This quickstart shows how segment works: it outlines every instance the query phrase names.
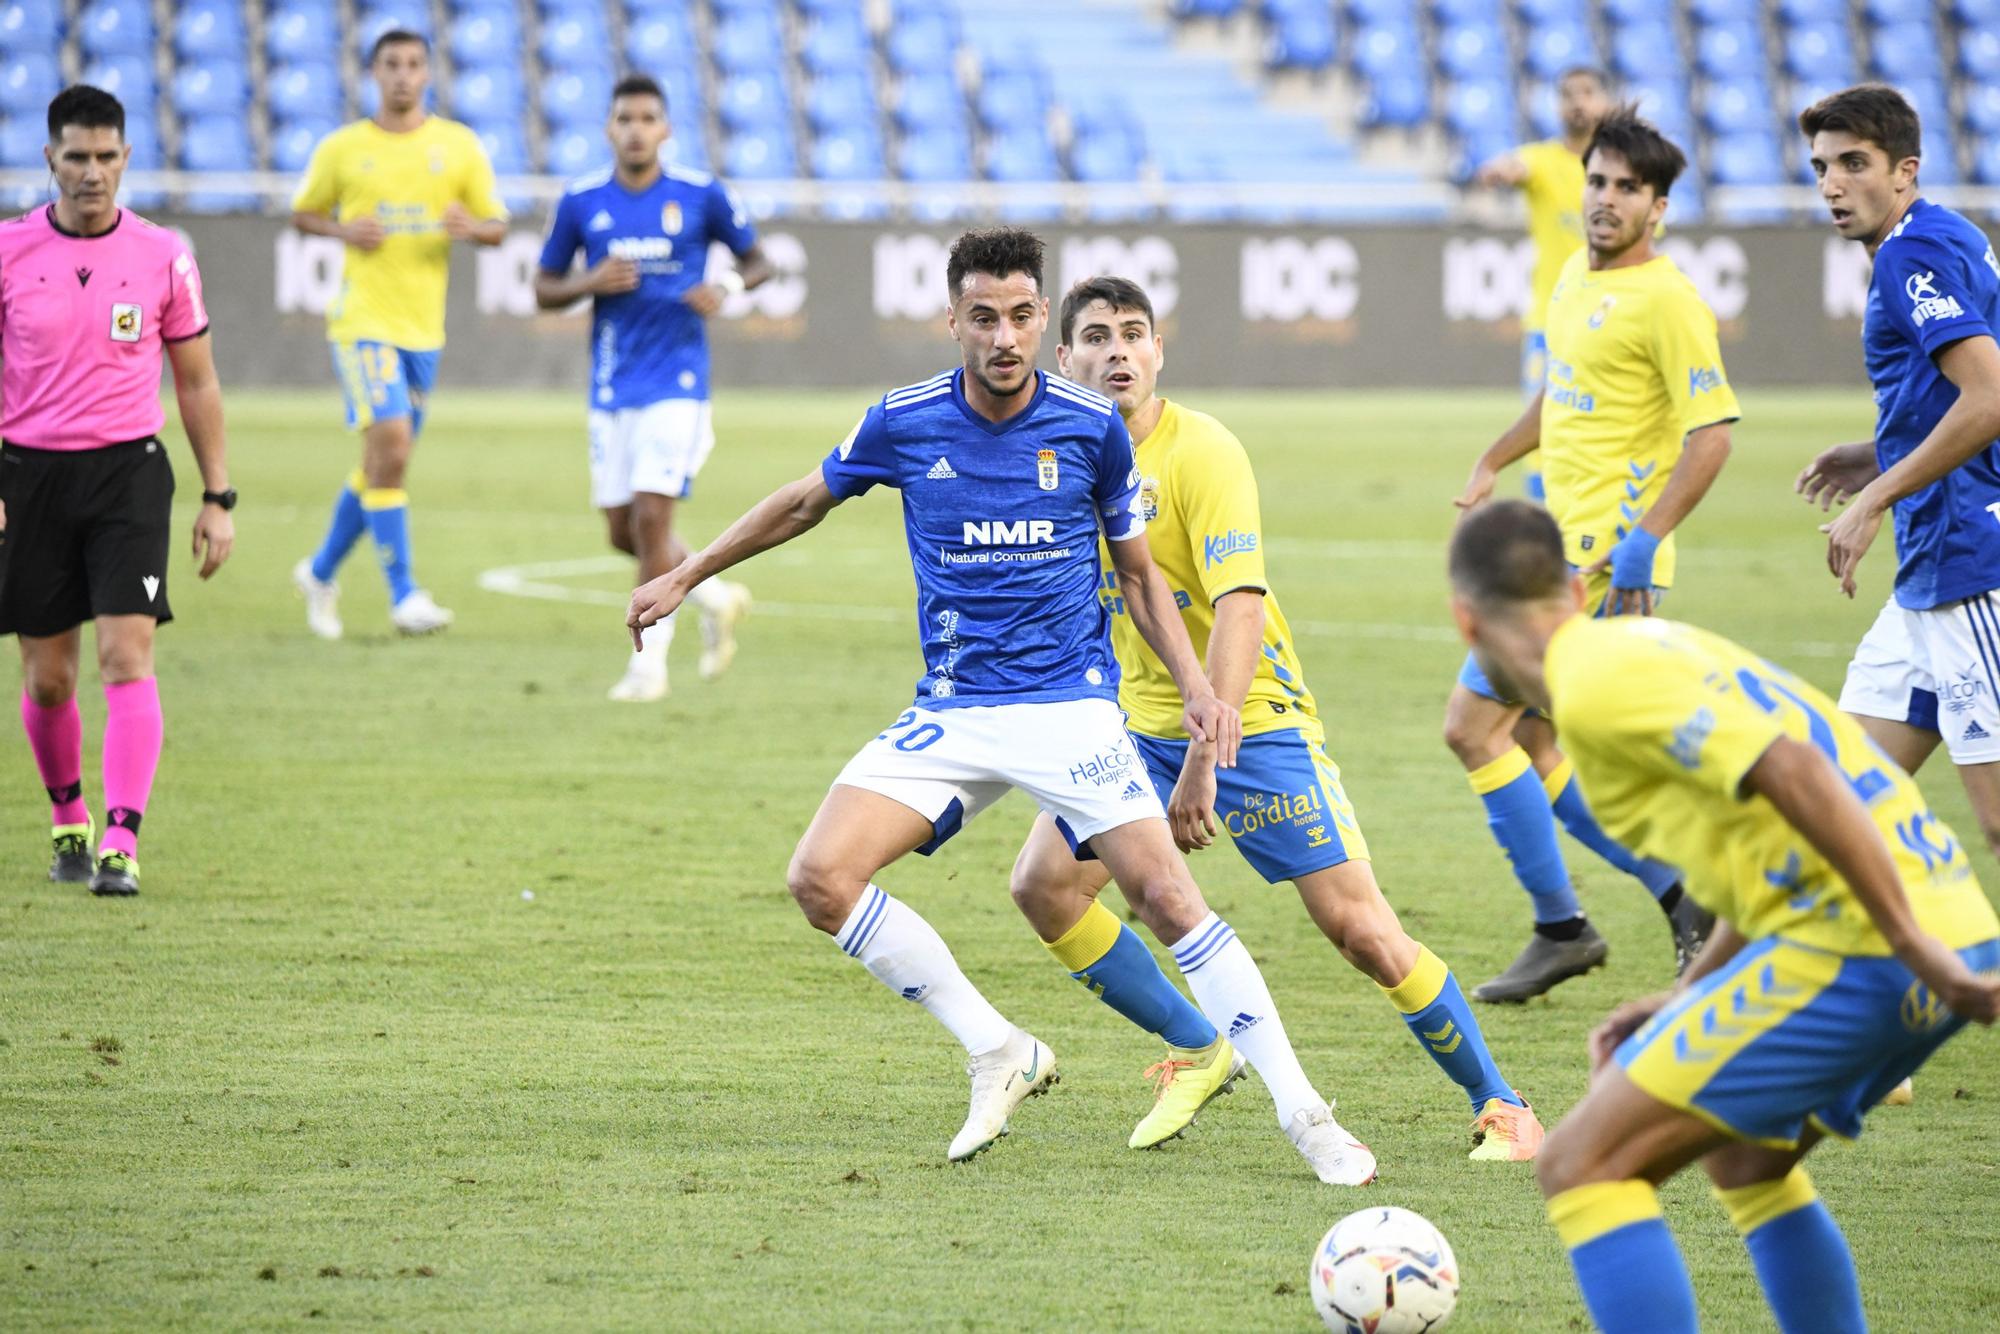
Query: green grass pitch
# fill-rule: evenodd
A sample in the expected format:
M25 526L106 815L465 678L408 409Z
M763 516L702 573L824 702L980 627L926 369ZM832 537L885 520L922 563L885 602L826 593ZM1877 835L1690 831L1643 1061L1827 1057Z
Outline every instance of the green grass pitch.
M782 887L787 855L839 764L908 702L915 677L909 572L894 497L877 492L741 574L761 600L734 671L713 685L696 679L692 626L675 647L675 695L653 708L604 701L624 662L623 593L586 500L581 395L438 394L411 482L418 574L460 620L444 637L396 641L366 551L344 570L347 641L311 640L288 580L354 457L330 393L230 397L240 546L217 581L199 586L182 551L159 656L169 747L147 820L142 898L108 903L45 883L45 809L24 745L9 748L0 877L0 1328L260 1328L328 1321L411 1327L1311 1328L1304 1263L1323 1228L1367 1202L1415 1207L1453 1239L1464 1268L1457 1331L1584 1329L1583 1311L1527 1170L1465 1162L1466 1109L1383 1002L1313 931L1289 888L1267 888L1225 847L1193 860L1204 890L1259 957L1308 1068L1382 1160L1381 1182L1361 1194L1319 1186L1284 1140L1254 1079L1162 1153L1126 1151L1155 1046L1064 978L1008 903L1004 878L1032 810L1012 796L932 859L909 859L882 879L941 928L970 977L1060 1054L1064 1082L1016 1116L1013 1135L968 1167L942 1161L967 1093L956 1046L805 926ZM1527 914L1438 729L1457 661L1440 573L1453 496L1474 454L1516 411L1507 395L1186 393L1243 437L1261 473L1271 567L1388 893L1410 927L1473 984L1504 965L1522 941ZM1916 1107L1879 1113L1863 1145L1823 1152L1814 1173L1853 1242L1877 1328L1972 1328L1995 1307L2000 1086L1989 1034L1956 1040L1921 1076ZM1867 433L1870 404L1862 392L1748 393L1734 458L1687 534L1671 612L1738 637L1831 688L1889 585L1886 533L1849 604L1824 571L1817 519L1788 490L1811 451ZM1613 942L1612 966L1531 1007L1480 1011L1498 1060L1553 1125L1585 1088L1584 1033L1616 1001L1669 980L1668 934L1644 892L1566 843L1587 904ZM729 392L716 405L721 445L683 518L700 539L839 440L868 396ZM1684 1179L1665 1193L1711 1329L1771 1327L1737 1241L1701 1184ZM1973 826L1942 756L1922 782L1962 835ZM101 697L86 670L87 791L97 812ZM488 591L481 573L510 567L541 599ZM177 440L184 534L194 477Z

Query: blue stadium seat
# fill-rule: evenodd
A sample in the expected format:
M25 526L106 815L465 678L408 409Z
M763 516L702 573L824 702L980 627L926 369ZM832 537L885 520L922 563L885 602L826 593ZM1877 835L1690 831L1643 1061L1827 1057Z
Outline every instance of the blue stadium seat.
M581 128L571 128L550 136L546 148L544 169L549 173L569 178L577 177L606 165L611 160L612 151L601 132L593 133Z
M718 109L724 126L732 130L783 128L789 125L790 109L783 82L775 71L759 73L735 73L723 81L718 98Z
M1906 23L1930 23L1934 16L1934 0L1863 0L1861 7L1868 21L1879 26L1888 26Z
M1521 109L1527 120L1530 139L1558 138L1563 134L1557 92L1551 81L1541 80L1530 84L1523 92Z
M1504 35L1498 30L1481 23L1442 29L1438 35L1437 61L1441 70L1457 79L1476 79L1500 75L1508 70L1510 60Z
M910 131L919 132L930 127L957 128L966 118L965 101L954 75L947 70L907 74L902 78L895 101L895 111L898 121Z
M553 71L541 81L538 100L543 116L552 123L601 123L607 114L613 81L609 74L600 69L569 69Z
M1172 0L1171 11L1177 19L1221 19L1233 17L1244 8L1246 0Z
M1785 70L1795 78L1853 82L1855 69L1853 47L1845 23L1815 23L1793 26L1783 36Z
M257 169L256 154L246 125L240 115L209 115L192 118L183 124L179 165L186 170L201 172L247 172ZM257 207L258 197L253 193L198 190L183 196L182 205L191 211L205 213L245 211Z
M965 181L974 178L969 147L963 135L946 131L932 130L904 137L897 155L898 174L904 179L915 182Z
M46 143L45 125L41 117L25 114L0 120L0 167L16 169L23 168L40 169L46 164L42 149Z
M982 81L977 97L980 119L988 126L998 128L1043 122L1050 97L1042 80L1029 73L1015 71L988 74Z
M1361 112L1362 123L1370 128L1415 128L1430 120L1430 92L1428 80L1421 71L1407 70L1387 74L1369 80Z
M153 63L150 59L136 56L122 56L102 59L84 68L82 82L102 89L117 97L128 106L141 105L150 106L157 98L157 84Z
M1268 41L1265 60L1268 68L1319 71L1332 67L1338 54L1337 33L1330 9L1292 12L1274 25Z
M273 117L289 121L338 118L344 108L344 94L338 69L327 62L272 67L267 76L266 87L267 104Z
M1988 133L1974 145L1973 152L1973 176L1981 184L1991 186L2000 184L2000 137Z
M219 61L182 66L173 77L171 88L171 100L177 112L186 118L213 115L240 116L250 100L247 71L242 63Z
M154 29L149 5L142 0L95 0L81 14L78 24L79 41L82 52L88 59L119 55L151 55L154 42ZM30 0L35 3L47 4L47 0Z
M670 11L643 16L627 26L625 56L634 67L649 70L663 65L688 63L700 53L686 16Z
M1766 129L1771 123L1771 102L1767 86L1758 78L1742 78L1711 83L1700 103L1700 117L1710 132L1718 135Z
M713 56L717 64L726 71L767 72L779 67L785 58L781 34L775 22L767 16L751 14L726 19L715 28Z
M1654 73L1660 69L1664 55L1676 69L1679 65L1679 47L1675 32L1670 23L1653 21L1630 24L1616 30L1611 37L1611 65L1616 74L1628 79L1636 79Z
M1482 22L1497 28L1504 23L1504 8L1501 0L1434 0L1430 10L1440 24L1459 25ZM1544 9L1553 3L1562 6L1566 12L1554 16L1543 12L1528 13L1530 5L1522 5L1523 18L1534 24L1571 21L1569 11L1576 0L1530 0L1532 4ZM1312 4L1307 6L1310 12L1331 15L1331 8L1325 5Z
M1354 22L1361 26L1381 26L1393 23L1407 25L1414 23L1416 16L1416 7L1407 0L1349 0L1347 7Z
M1992 26L2000 23L2000 0L1952 0L1952 16L1960 24L1967 27Z
M1778 12L1781 22L1788 25L1796 25L1812 23L1846 23L1849 16L1848 0L1778 0Z
M2000 84L1984 84L1966 91L1964 105L1965 124L1971 129L1988 136L2000 136Z
M878 104L873 81L865 74L849 72L821 76L807 86L805 109L809 123L820 132L846 129L875 122Z
M899 71L935 70L949 67L958 44L956 28L945 13L932 9L909 9L901 12L887 33L886 50L892 66Z
M873 58L873 41L860 12L844 11L816 19L807 24L801 46L801 59L808 69L814 71L849 70L868 70Z
M1928 24L1911 22L1877 29L1872 36L1873 65L1877 74L1893 83L1938 79L1943 72L1941 55L1933 29Z
M1121 183L1138 181L1145 154L1136 137L1126 132L1112 130L1078 134L1070 146L1070 165L1076 179L1084 182Z
M985 168L988 179L1009 182L1040 182L1062 180L1063 176L1060 164L1046 133L1036 127L997 134L988 141L985 157Z
M323 0L284 0L267 16L265 34L266 53L273 62L333 59L339 39L338 19L334 8Z
M434 36L429 4L422 0L385 0L381 3L365 4L359 7L353 31L358 54L365 60L372 46L382 33L392 29L411 31L427 38Z
M286 122L274 126L271 138L271 168L278 172L297 173L304 171L317 144L339 125L335 120Z
M174 46L181 60L240 59L247 53L241 6L232 0L198 0L179 9L174 21Z
M1758 20L1761 8L1760 0L1693 0L1688 9L1700 23L1708 25L1723 24L1755 24Z
M1614 26L1624 26L1669 23L1673 20L1675 11L1673 0L1604 0L1604 8L1607 17Z
M723 174L729 178L741 180L789 179L798 176L797 150L790 134L773 131L751 131L731 136L724 153Z
M1422 44L1415 29L1403 23L1366 26L1358 32L1352 44L1353 60L1356 70L1371 80L1406 72L1424 66L1425 61Z
M1959 72L1977 80L1992 81L2000 78L2000 33L1991 29L1967 30L1959 37Z
M809 156L812 175L817 179L848 182L884 179L888 173L880 132L858 130L853 132L825 134L818 137Z
M524 96L517 64L507 64L488 67L460 68L451 84L451 111L456 118L469 122L489 123L518 116ZM372 80L363 80L362 87L372 87Z
M804 15L809 18L825 15L858 14L866 8L866 0L795 0L796 8Z
M543 26L538 44L539 51L546 65L557 69L604 68L607 60L608 36L599 18L566 13Z
M775 18L780 8L779 0L710 0L711 7L719 18L739 14L759 14Z
M518 59L521 37L519 20L510 9L474 9L458 14L448 27L446 45L454 64L483 65Z
M1590 6L1583 0L1520 0L1516 8L1530 29L1540 26L1562 24L1589 24L1591 17Z
M1780 184L1786 181L1782 155L1775 137L1769 134L1736 133L1723 135L1712 141L1709 147L1709 158L1716 183L1729 185Z
M1581 65L1596 65L1598 61L1597 46L1587 26L1559 24L1540 27L1530 33L1527 44L1527 64L1530 71L1541 80L1552 80L1563 71Z
M1928 130L1923 137L1920 173L1920 181L1927 186L1956 185L1961 179L1952 136L1946 130Z
M685 66L667 66L653 71L667 94L670 117L677 117L690 123L699 123L704 120L706 103L700 77L693 68Z
M1696 63L1702 72L1713 78L1730 78L1763 73L1764 66L1761 34L1754 24L1723 24L1704 27L1697 32L1695 41Z
M13 0L0 6L0 52L29 52L50 53L59 46L62 36L61 5L45 0Z
M478 135L497 175L521 175L529 169L523 136L517 121L495 121L473 127Z
M1460 82L1447 88L1444 105L1444 119L1447 126L1460 135L1468 137L1490 130L1505 134L1511 139L1515 104L1511 81L1489 79Z

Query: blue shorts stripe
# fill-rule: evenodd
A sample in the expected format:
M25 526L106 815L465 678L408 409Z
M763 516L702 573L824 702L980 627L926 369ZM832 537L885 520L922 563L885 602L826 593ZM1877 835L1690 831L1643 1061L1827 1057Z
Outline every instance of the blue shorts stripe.
M2000 622L1996 622L1991 604L1991 594L1975 598L1969 598L1963 604L1986 674L1989 689L2000 695Z

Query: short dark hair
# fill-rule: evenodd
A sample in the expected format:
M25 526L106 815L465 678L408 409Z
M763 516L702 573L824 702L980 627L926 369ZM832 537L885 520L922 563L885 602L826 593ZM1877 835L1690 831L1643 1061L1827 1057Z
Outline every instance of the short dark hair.
M1635 105L1626 104L1617 108L1598 125L1583 155L1585 162L1600 148L1619 154L1634 170L1642 182L1652 187L1659 198L1667 196L1672 185L1688 164L1684 153L1639 113Z
M1610 73L1602 67L1586 64L1576 64L1563 69L1558 75L1554 85L1558 87L1575 77L1587 77L1596 82L1599 87L1608 93L1614 86Z
M948 294L954 301L961 292L964 280L969 274L980 273L1003 278L1015 273L1025 273L1033 277L1038 293L1043 286L1044 246L1039 237L1024 228L1004 227L968 230L959 236L950 249L947 267Z
M1799 126L1808 141L1824 130L1848 133L1884 149L1892 167L1904 159L1921 157L1921 122L1917 111L1901 93L1886 84L1870 83L1850 87L1819 100L1800 113Z
M641 73L632 73L621 78L612 89L611 100L614 103L621 98L635 96L653 96L661 102L664 110L668 103L667 95L661 84L652 76Z
M1144 315L1149 326L1155 323L1154 309L1147 294L1137 283L1125 278L1113 276L1092 276L1073 285L1064 296L1060 316L1061 342L1070 345L1077 317L1093 303L1102 302L1116 312L1138 312Z
M367 64L371 67L385 48L392 45L411 43L421 46L428 57L431 49L429 39L416 31L398 26L386 29L376 37L370 47Z
M1449 576L1454 590L1476 605L1489 608L1550 600L1559 596L1568 585L1571 574L1560 529L1545 508L1522 500L1501 500L1476 509L1459 524L1450 545Z
M123 106L114 95L91 85L77 84L64 89L50 102L47 112L47 125L50 144L58 143L64 126L73 125L85 128L113 128L124 138L126 120Z

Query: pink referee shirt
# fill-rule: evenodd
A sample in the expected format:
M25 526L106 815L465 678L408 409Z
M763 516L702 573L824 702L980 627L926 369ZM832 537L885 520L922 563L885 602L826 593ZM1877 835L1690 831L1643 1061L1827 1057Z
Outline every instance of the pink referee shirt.
M160 393L164 344L196 337L209 327L199 272L181 237L124 209L109 232L89 238L68 234L56 227L53 204L0 224L0 440L36 449L85 451L157 434L165 422Z

